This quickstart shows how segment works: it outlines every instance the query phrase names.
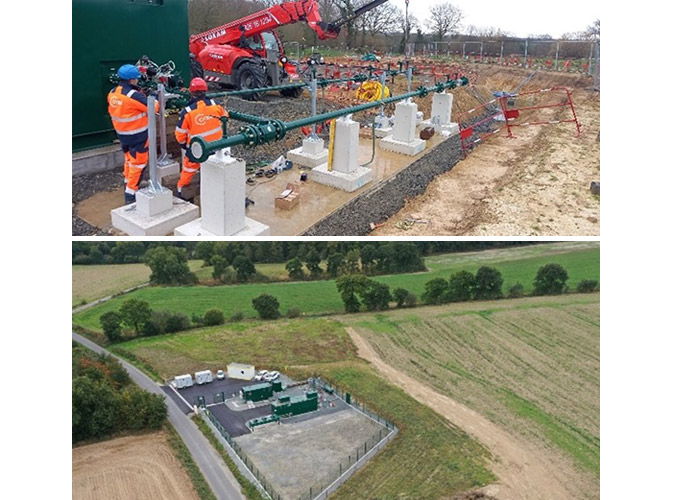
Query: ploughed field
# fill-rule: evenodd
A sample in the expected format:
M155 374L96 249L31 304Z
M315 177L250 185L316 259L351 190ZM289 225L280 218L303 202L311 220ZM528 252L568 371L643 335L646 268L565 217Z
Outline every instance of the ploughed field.
M343 317L375 350L386 363L410 375L415 379L460 402L526 441L561 454L582 477L587 498L598 498L600 458L600 375L599 294L590 294L461 304Z

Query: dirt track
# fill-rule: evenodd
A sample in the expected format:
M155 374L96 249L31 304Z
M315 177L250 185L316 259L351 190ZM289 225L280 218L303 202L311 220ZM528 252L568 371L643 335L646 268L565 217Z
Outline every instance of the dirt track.
M499 477L499 482L481 489L484 493L494 496L501 500L569 500L583 497L580 484L576 482L572 470L541 449L534 448L465 406L433 390L384 362L366 341L352 328L348 327L347 331L358 349L358 355L369 362L391 382L401 388L415 399L443 416L475 438L489 449L495 458L492 464L492 471Z
M77 447L72 450L72 499L103 500L153 499L166 500L191 499L198 500L198 496L193 489L190 478L174 456L163 431L146 435L123 437L99 443Z

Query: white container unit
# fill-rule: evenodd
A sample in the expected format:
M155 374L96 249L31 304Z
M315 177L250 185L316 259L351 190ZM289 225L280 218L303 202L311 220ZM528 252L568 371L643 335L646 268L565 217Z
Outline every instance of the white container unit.
M193 385L193 380L190 374L188 374L184 375L176 376L174 380L174 384L177 389L194 386Z
M233 379L248 380L252 380L255 376L255 369L254 365L238 363L231 363L227 365L228 373L227 372L228 377Z
M212 382L213 378L212 372L209 370L203 370L205 371L200 371L195 373L195 377L197 385L201 385L207 383Z

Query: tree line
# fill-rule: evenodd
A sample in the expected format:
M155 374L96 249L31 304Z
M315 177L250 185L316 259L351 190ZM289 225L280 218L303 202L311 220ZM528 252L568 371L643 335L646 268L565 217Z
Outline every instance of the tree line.
M168 415L164 397L144 391L132 383L127 373L118 361L110 356L97 354L73 342L72 352L72 444L85 440L102 438L124 431L135 431L160 428Z
M105 312L99 318L104 334L110 343L125 340L123 329L132 330L135 336L151 336L182 331L190 328L221 325L227 321L222 310L215 308L206 311L202 317L194 313L190 319L184 313L168 311L153 311L149 302L133 298L124 301L118 310ZM504 281L500 271L490 266L482 266L474 273L464 270L453 273L448 279L434 278L425 283L420 302L425 305L435 305L476 300L495 300L503 298L518 298L524 296L524 287L520 282L510 286L507 291L502 290ZM335 283L347 313L359 312L363 308L368 311L380 311L389 309L392 302L399 308L417 306L420 300L410 291L400 286L392 289L386 284L359 273L339 275ZM565 267L552 263L540 267L533 282L532 296L555 295L570 292L567 283L569 276ZM281 317L279 300L274 296L266 293L252 299L252 305L261 319L276 319ZM590 293L599 289L598 280L580 280L576 288L577 293ZM294 319L302 314L298 308L290 308L285 316ZM243 312L236 312L227 320L233 322L244 320Z
M283 263L295 258L305 261L308 254L314 251L325 261L331 254L339 253L345 256L351 250L362 251L365 246L371 246L376 249L391 243L387 242L351 241L271 241L249 242L214 242L210 241L196 242L99 241L93 242L77 241L72 243L72 265L83 265L139 263L145 262L146 253L151 249L159 247L174 247L184 249L187 260L203 259L206 265L211 265L210 258L215 255L223 255L231 262L236 255L244 255L254 263ZM534 242L482 241L471 242L453 241L404 242L417 248L422 256L445 253L464 252L538 244Z

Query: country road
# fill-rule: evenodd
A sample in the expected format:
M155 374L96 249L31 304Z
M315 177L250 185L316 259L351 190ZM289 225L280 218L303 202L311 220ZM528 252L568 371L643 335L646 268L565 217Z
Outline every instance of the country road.
M245 500L239 484L220 456L213 448L190 418L182 412L171 398L165 398L168 409L168 419L181 437L216 497L222 500ZM165 396L165 394L154 381L134 366L87 339L73 332L72 339L95 352L113 356L119 361L129 374L132 380L140 387L149 392Z

